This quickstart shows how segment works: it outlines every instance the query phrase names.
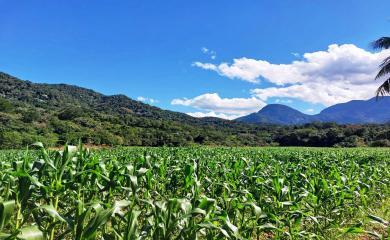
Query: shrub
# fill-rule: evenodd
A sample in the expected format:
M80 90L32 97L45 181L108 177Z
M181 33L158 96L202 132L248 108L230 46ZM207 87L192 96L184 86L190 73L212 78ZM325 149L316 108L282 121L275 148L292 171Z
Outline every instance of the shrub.
M10 102L5 99L0 97L0 111L3 112L9 112L13 110L13 106Z

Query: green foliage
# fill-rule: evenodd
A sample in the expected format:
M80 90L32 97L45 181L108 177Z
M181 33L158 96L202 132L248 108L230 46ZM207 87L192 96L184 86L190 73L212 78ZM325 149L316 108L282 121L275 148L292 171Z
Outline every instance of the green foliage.
M19 148L23 147L23 137L20 132L14 131L3 131L5 132L0 132L0 146L10 149L15 148Z
M371 146L374 147L390 147L390 140L386 139L382 139L384 140L378 140L371 143Z
M251 125L243 123L213 118L197 119L182 113L167 111L130 99L123 95L105 96L90 90L74 86L64 85L36 84L18 79L0 72L0 103L0 148L22 148L36 141L44 141L49 146L59 146L66 143L77 144L80 140L84 143L95 145L158 146L191 146L195 145L230 146L315 146L320 147L340 146L344 147L365 146L388 146L387 142L390 137L390 124L353 126L324 123L317 123L295 126ZM7 110L1 112L1 106Z
M85 115L85 110L81 109L83 108L73 107L69 107L65 109L58 114L58 118L61 120L72 120L76 118L81 117Z
M13 108L12 103L1 97L0 98L0 112L9 112L13 110Z
M22 118L21 120L25 123L32 123L40 120L41 115L40 115L39 111L35 110L27 110L22 112Z
M390 57L386 57L383 61L380 66L380 69L377 75L376 74L376 79L385 79L385 81L381 84L377 90L377 97L381 95L386 95L390 94L390 76L389 78L390 70ZM390 46L390 37L381 37L372 43L372 46L376 49L388 49Z
M49 151L40 143L36 143L37 151L0 151L0 239L111 239L116 240L139 239L344 239L349 236L360 235L377 239L386 239L388 220L370 212L390 197L390 154L387 149L259 148L202 148L198 147L178 148L120 148L92 151L79 146L65 146L62 151Z

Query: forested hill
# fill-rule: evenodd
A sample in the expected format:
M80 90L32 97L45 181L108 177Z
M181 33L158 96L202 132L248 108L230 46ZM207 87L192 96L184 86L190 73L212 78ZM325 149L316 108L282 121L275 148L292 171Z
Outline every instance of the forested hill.
M310 146L388 145L390 129L389 125L341 126L333 124L311 124L298 127L293 126L287 127L264 125L254 125L215 118L195 118L182 113L164 110L131 99L123 95L107 96L88 89L62 84L39 84L21 80L0 71L0 148L7 148L23 147L35 141L41 141L50 146L60 145L66 142L76 143L80 138L84 143L113 145L174 146L198 144L237 146L242 145L262 146L267 145L305 145Z
M3 145L12 146L11 142L6 144L8 138L13 138L16 145L22 139L23 144L42 139L50 145L61 144L67 141L74 142L81 138L84 142L95 144L101 144L148 145L152 146L169 145L179 145L191 143L232 144L246 145L248 140L244 136L240 137L241 130L246 131L249 127L244 124L217 118L195 118L183 113L164 110L129 98L123 95L107 96L85 88L63 84L41 84L24 81L5 73L0 72L0 120L2 124L0 130L3 135ZM251 140L253 144L263 144L262 139ZM256 130L262 129L250 127L249 129ZM233 138L231 143L229 137Z
M82 110L88 112L94 111L108 114L119 115L128 114L139 117L146 117L150 119L160 119L178 121L184 121L188 123L200 124L207 123L207 121L197 119L186 114L165 110L137 101L131 99L123 95L106 96L91 90L75 86L63 84L39 84L21 80L7 74L0 72L0 96L17 104L22 104L47 110L60 111L67 109L76 110L72 114L76 114ZM223 119L214 119L214 121L225 122Z

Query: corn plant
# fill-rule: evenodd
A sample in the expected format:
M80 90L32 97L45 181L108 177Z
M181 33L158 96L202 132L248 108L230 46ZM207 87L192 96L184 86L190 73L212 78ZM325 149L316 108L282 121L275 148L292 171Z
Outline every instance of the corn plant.
M75 239L79 240L106 239L119 240L142 239L339 239L347 236L362 235L377 239L387 239L389 232L389 220L370 213L390 198L390 150L383 149L229 148L120 148L90 151L82 146L66 146L60 151L52 151L45 148L42 143L38 143L23 151L0 151L0 239ZM374 224L380 231L366 228L367 224Z

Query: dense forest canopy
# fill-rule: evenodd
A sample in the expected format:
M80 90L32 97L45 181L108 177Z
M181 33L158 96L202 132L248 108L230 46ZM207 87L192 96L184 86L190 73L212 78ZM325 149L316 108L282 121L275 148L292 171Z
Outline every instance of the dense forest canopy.
M131 99L123 95L106 96L88 89L62 84L38 84L21 80L4 73L0 73L0 148L20 148L37 141L41 141L50 146L62 145L66 142L75 143L80 140L85 143L99 145L156 146L181 146L198 144L234 146L271 146L275 145L288 146L390 146L390 124L374 125L339 125L332 123L312 123L298 126L254 125L214 118L195 118L182 113L164 110Z

